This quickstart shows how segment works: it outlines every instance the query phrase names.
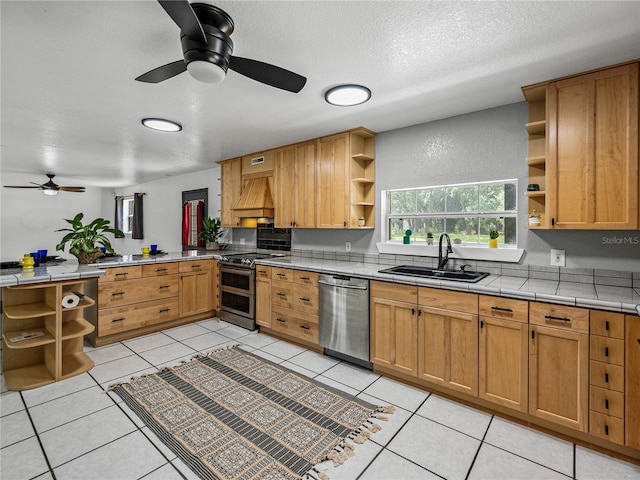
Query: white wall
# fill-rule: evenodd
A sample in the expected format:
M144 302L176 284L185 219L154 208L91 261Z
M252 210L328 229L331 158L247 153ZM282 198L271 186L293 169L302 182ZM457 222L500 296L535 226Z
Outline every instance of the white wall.
M5 261L16 261L26 253L40 249L48 249L48 255L59 255L66 258L76 258L67 253L56 252L55 248L63 236L64 232L55 232L56 229L65 228L70 225L62 219L71 218L82 211L87 219L91 220L102 215L102 189L87 187L84 193L61 192L55 196L48 196L36 189L11 189L2 187L0 191L0 260ZM1 185L29 185L29 181L42 182L47 180L44 175L7 173L2 172ZM56 176L55 182L61 185L76 185L77 181Z
M216 167L208 170L172 177L152 182L139 184L124 188L112 189L103 189L101 207L102 215L113 222L115 205L114 195L131 195L137 192L144 192L144 240L133 240L129 234L123 239L115 239L112 245L116 252L126 254L140 253L140 247L152 244L157 244L159 249L166 251L181 251L181 207L183 191L208 188L208 217L220 217L220 168Z

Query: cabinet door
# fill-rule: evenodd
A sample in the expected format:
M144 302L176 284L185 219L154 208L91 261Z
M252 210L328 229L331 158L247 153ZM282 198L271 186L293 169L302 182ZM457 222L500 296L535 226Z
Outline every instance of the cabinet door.
M371 297L371 336L370 343L371 359L372 363L412 376L416 376L417 352L416 334L417 330L417 311L415 305L379 298Z
M348 147L348 134L341 134L318 139L317 186L317 228L346 228L348 224L349 199L348 194L348 163L347 159Z
M208 312L211 301L210 297L211 293L210 271L206 271L180 274L180 293L179 297L180 317Z
M316 190L316 142L312 141L296 145L295 150L296 159L295 164L295 188L289 187L294 190L294 217L295 227L302 228L316 228L316 198L315 194Z
M519 322L486 317L480 317L479 358L479 397L504 406L524 412L528 412L528 324Z
M552 91L550 109L548 191L553 228L586 229L638 229L638 64L634 63L556 82L550 85Z
M240 218L234 215L232 210L240 197L242 189L242 159L238 158L221 163L221 225L227 227L235 227L240 225Z
M640 451L640 410L637 405L640 405L640 317L636 316L626 315L626 359L625 372L626 378L625 405L626 437L625 444L630 447Z
M295 219L294 212L294 208L297 186L295 183L295 148L293 146L277 150L275 154L275 167L274 180L275 184L274 207L274 225L278 228L291 228Z
M541 418L582 431L587 431L588 418L589 370L589 357L588 334L547 327L530 325L529 352L529 413Z
M256 278L256 324L269 328L271 327L271 280L263 278Z
M420 307L420 313L418 323L418 378L425 380L476 396L478 392L478 315L425 307Z

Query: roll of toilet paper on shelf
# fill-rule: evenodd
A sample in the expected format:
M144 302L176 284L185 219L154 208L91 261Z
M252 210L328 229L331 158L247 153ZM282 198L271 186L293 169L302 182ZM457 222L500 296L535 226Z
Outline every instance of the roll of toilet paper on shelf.
M80 300L79 296L73 292L69 291L64 291L62 294L62 308L71 308L75 307L79 304Z

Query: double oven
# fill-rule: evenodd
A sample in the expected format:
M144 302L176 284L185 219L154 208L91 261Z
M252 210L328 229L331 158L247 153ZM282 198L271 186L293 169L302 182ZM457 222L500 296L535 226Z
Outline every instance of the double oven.
M256 330L255 311L256 296L255 291L255 259L269 258L269 255L251 254L237 254L225 256L219 259L220 291L220 304L221 308L220 319L250 330Z

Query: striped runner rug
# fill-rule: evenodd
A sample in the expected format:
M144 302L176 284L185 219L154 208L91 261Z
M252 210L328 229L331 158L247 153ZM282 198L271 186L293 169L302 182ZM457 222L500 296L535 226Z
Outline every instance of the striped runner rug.
M156 373L133 378L127 383L114 384L110 387L178 457L202 479L228 480L235 479L284 480L306 478L327 479L314 465L329 460L338 466L354 454L354 443L361 443L381 427L376 420L387 420L381 413L392 413L394 407L378 407L234 346L213 351L177 366L164 368Z

